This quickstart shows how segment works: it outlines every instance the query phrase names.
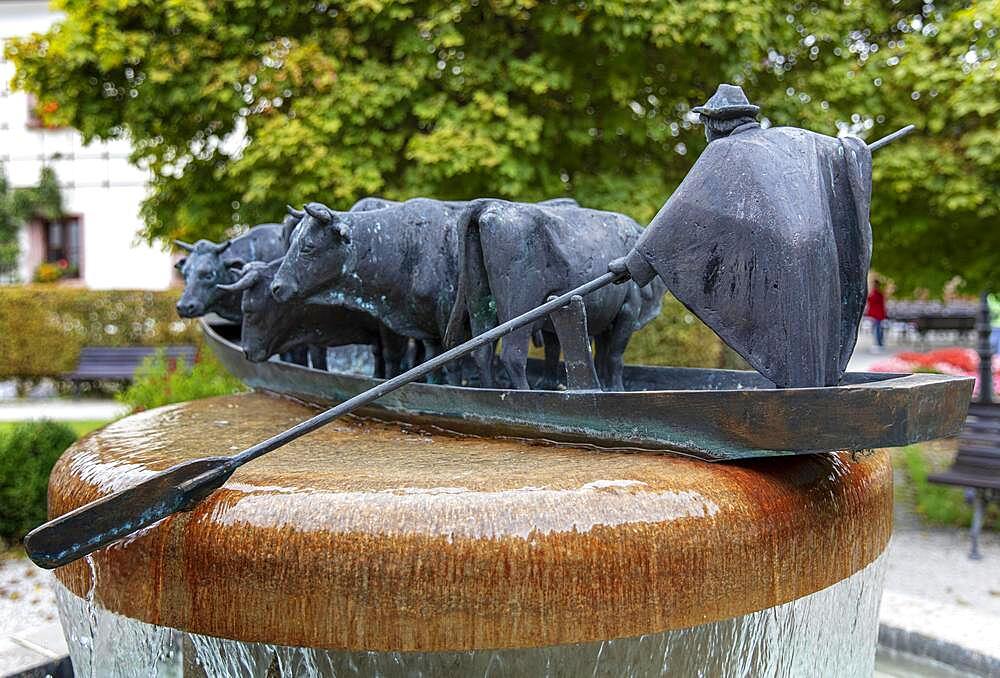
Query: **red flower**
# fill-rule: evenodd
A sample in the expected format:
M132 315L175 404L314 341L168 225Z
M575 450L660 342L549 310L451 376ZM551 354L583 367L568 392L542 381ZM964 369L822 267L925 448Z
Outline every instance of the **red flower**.
M57 261L57 266L61 269L65 270L69 268L69 263L67 259L64 258Z
M935 350L926 353L904 352L895 356L901 360L929 367L939 363L948 364L970 373L975 372L978 368L978 356L973 349L953 347Z

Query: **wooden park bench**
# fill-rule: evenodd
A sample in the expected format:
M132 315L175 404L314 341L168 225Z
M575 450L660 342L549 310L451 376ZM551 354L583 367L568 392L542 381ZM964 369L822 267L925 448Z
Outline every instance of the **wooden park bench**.
M75 370L65 375L66 379L74 383L77 393L82 382L112 381L131 381L136 370L144 360L162 350L167 359L183 359L189 364L193 363L197 351L196 347L189 345L174 345L161 347L140 347L136 346L120 347L84 347L81 351Z
M986 507L992 501L1000 501L1000 403L993 402L991 365L992 353L989 338L991 328L988 305L984 294L977 320L977 328L979 336L978 351L980 358L980 400L971 404L965 424L959 438L957 455L951 467L943 472L932 474L927 478L931 482L967 487L972 495L973 510L970 557L976 559L981 557L978 546L978 540L983 524Z

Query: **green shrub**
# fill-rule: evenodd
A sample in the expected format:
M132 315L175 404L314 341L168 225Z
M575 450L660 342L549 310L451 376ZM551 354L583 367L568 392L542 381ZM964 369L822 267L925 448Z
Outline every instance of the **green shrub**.
M637 364L738 369L748 369L748 365L711 330L670 294L664 297L660 316L633 336L625 356L626 363Z
M74 368L83 346L153 346L166 344L195 343L201 338L195 323L178 319L174 306L179 295L178 290L158 291L118 290L101 291L40 285L0 287L0 379L58 377Z
M243 384L227 372L209 351L200 352L193 365L188 365L185 360L167 359L162 351L147 359L137 370L132 384L123 392L118 395L118 399L132 408L136 412L168 404L233 393L243 390Z
M957 487L928 482L928 477L932 470L922 447L918 445L910 445L903 450L904 469L912 487L916 512L930 524L960 527L967 527L971 525L972 509L965 499L965 489ZM984 528L996 523L998 517L996 507L991 505Z
M45 520L47 516L46 500L49 473L58 458L76 439L74 432L66 425L49 421L19 423L13 428L0 433L0 542L17 542L31 529Z

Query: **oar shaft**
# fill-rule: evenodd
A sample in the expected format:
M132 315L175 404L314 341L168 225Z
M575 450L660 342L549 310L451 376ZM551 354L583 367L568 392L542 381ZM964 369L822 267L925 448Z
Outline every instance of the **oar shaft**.
M895 132L880 139L868 145L869 150L873 152L912 132L915 128L915 125L911 124L900 129Z
M622 274L609 272L534 309L497 326L425 362L287 430L257 444L233 457L234 466L238 466L280 447L409 383L413 382L484 345L492 343L515 330L539 319L568 304L574 295L583 296L623 278Z

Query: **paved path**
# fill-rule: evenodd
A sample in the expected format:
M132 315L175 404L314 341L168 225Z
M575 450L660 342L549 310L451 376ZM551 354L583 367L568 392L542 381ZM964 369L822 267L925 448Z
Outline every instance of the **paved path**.
M950 529L905 528L895 532L890 547L889 564L885 587L887 591L899 592L978 613L993 615L1000 624L1000 533L993 531L985 531L980 538L981 561L968 558L969 542L967 531ZM1000 652L1000 625L997 628L997 648Z
M0 400L0 422L9 422L44 419L67 421L76 421L110 420L119 418L128 413L128 407L114 400L80 399L82 400L47 398L45 399L24 399Z
M48 665L53 661L66 656L68 652L58 619L54 594L51 587L53 576L51 572L36 567L26 559L12 558L0 562L0 677L37 667Z

